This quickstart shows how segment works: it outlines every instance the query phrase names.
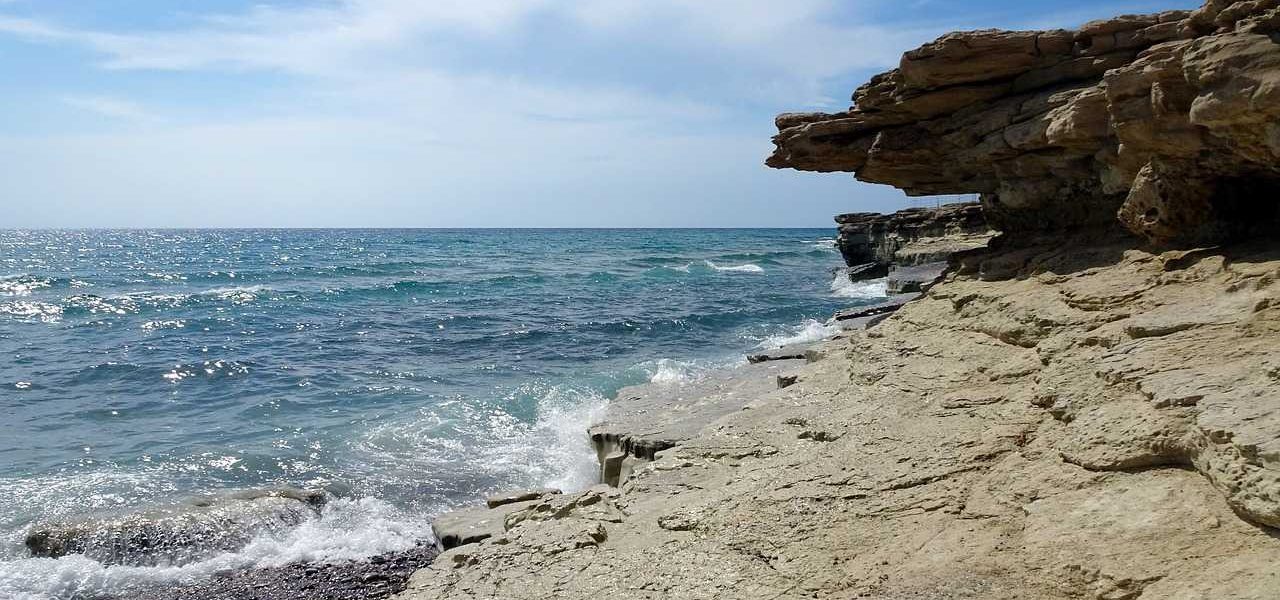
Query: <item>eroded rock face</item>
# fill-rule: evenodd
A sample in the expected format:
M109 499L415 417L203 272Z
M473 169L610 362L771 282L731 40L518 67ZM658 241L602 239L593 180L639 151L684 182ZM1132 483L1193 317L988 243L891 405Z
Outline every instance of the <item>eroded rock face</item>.
M854 107L840 114L783 114L777 120L776 150L766 163L774 167L826 172L851 171L862 181L893 185L912 195L980 193L988 220L998 229L1011 233L1113 225L1117 220L1130 231L1160 245L1216 242L1275 226L1280 198L1280 1L1210 1L1198 10L1121 17L1087 24L1077 31L1012 32L989 30L950 34L904 55L898 69L875 77L854 93Z
M835 219L839 226L837 244L847 265L854 268L872 263L881 266L886 270L891 265L914 266L931 262L946 261L953 252L984 246L992 233L983 216L981 206L975 202L964 202L932 208L911 208L891 214L867 213L854 213L838 215Z
M929 208L911 208L891 214L857 213L838 215L835 219L839 226L837 244L848 267L846 273L852 281L888 277L887 291L892 294L918 292L936 279L946 267L953 254L985 247L995 233L987 224L978 202L964 202Z

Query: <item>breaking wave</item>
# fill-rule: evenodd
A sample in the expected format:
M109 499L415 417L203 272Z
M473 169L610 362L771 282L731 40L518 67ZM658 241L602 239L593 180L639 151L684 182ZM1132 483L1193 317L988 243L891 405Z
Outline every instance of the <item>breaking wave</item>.
M800 325L793 328L789 331L768 336L757 347L764 349L777 348L792 345L818 342L836 335L841 331L839 325L832 322L823 322L811 318Z
M723 272L751 273L756 274L765 273L764 267L754 264L747 264L731 266L720 266L709 260L705 261L706 266L716 271Z
M863 281L851 281L846 273L842 269L834 277L830 285L831 294L835 297L864 300L878 299L887 297L887 280L883 278Z

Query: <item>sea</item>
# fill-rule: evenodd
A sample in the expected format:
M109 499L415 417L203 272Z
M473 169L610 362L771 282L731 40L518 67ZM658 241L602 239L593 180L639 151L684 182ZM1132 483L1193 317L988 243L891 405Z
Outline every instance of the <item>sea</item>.
M496 491L545 486L574 490L596 483L597 464L585 432L621 387L645 383L680 386L714 370L737 367L752 349L820 339L838 331L828 320L833 311L883 298L884 281L849 283L832 241L833 227L817 229L517 230L0 230L0 599L33 600L124 594L140 585L188 582L228 569L275 566L294 561L343 561L409 548L430 536L430 518ZM33 559L22 542L29 529L42 524L138 511L195 497L284 486L328 490L331 498L319 515L284 531L265 532L240 549L154 565L104 564L83 555Z

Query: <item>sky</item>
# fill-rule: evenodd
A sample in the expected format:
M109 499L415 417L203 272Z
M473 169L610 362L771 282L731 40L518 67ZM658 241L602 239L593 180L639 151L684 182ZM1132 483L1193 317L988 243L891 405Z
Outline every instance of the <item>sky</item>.
M892 188L857 183L850 175L778 171L764 168L777 112L845 110L852 90L873 74L894 67L902 52L956 29L1069 27L1118 14L1195 7L1195 0L578 0L332 0L326 1L0 0L0 227L828 227L834 213L890 210L937 201L907 198Z

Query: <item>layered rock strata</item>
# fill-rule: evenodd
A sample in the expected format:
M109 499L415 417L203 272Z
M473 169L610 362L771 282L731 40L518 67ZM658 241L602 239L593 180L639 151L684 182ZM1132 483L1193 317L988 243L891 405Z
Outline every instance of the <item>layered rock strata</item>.
M1053 231L1120 224L1152 243L1194 245L1236 238L1275 227L1280 195L1280 10L1274 0L1212 0L1196 11L1177 11L1092 22L1075 31L980 31L953 33L905 54L898 69L875 77L855 92L853 108L837 114L809 113L780 115L771 166L824 172L851 171L862 181L894 185L912 195L979 194L989 223L1003 232Z
M918 292L936 279L946 267L951 254L984 247L995 233L987 224L977 202L944 205L933 208L913 208L886 215L877 213L851 213L837 216L838 232L836 243L848 267L845 273L853 281L887 277L888 293L895 294Z
M884 277L892 265L911 266L946 261L951 253L981 247L993 234L983 217L981 207L976 201L944 205L934 208L910 208L892 214L868 213L852 213L835 216L838 227L837 245L847 265L867 277Z

